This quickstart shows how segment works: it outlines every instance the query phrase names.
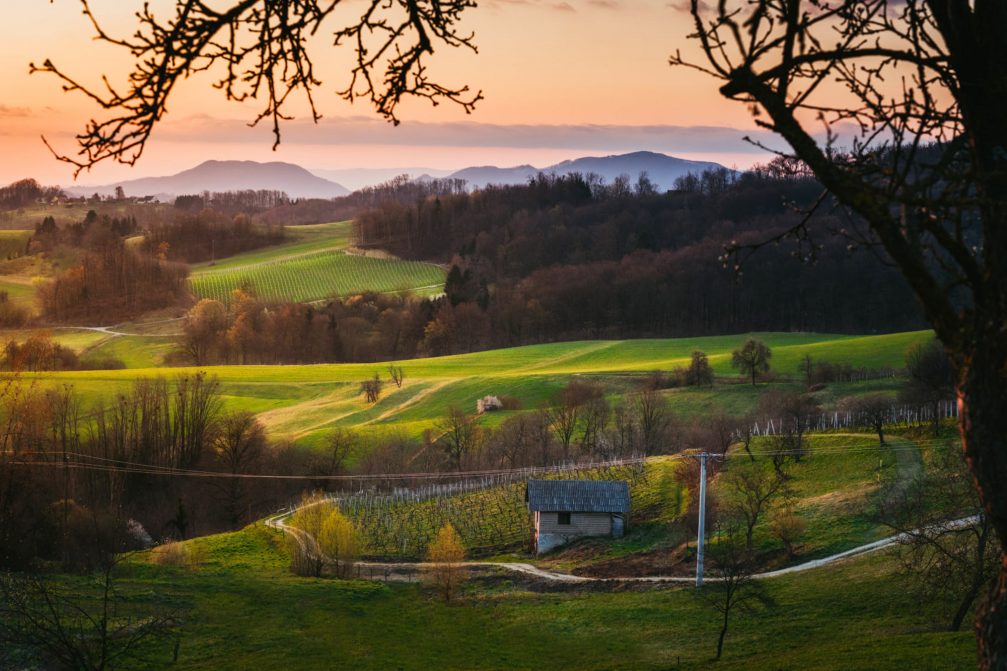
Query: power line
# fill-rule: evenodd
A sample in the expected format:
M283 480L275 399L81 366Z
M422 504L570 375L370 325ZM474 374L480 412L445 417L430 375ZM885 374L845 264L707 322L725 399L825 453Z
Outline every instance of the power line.
M354 475L235 473L180 468L115 459L77 452L66 452L76 460L33 461L25 459L6 462L10 465L41 468L71 468L79 470L187 477L275 480L356 481L468 479L529 475L554 472L570 472L610 467L646 464L648 457L635 457L608 461L508 469L488 469L468 471L359 474ZM893 452L917 452L938 448L953 448L947 442L940 439L930 439L908 445L864 446L863 442L804 447L806 456L873 453L881 455ZM753 455L760 457L786 456L795 457L802 453L798 450L754 450ZM696 458L698 453L681 453L654 456L665 462ZM716 457L726 460L743 459L748 456L739 448ZM42 456L63 457L63 451L36 451L23 453L19 456Z

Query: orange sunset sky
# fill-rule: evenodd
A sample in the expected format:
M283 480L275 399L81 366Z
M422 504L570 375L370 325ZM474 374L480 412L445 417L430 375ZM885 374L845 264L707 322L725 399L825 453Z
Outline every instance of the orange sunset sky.
M325 120L314 127L297 108L298 119L287 125L280 149L273 153L268 128L250 129L246 126L257 106L229 102L211 86L212 76L198 75L176 90L168 115L135 168L107 164L79 177L80 184L93 184L176 172L210 158L292 161L310 169L425 167L450 170L471 165L546 165L568 158L646 149L744 167L768 157L741 140L754 127L745 107L720 99L715 82L699 74L667 65L671 51L695 49L686 39L691 21L678 0L487 0L469 12L464 25L475 32L480 54L457 50L438 51L431 65L440 79L483 89L486 98L470 116L445 104L435 108L422 101L410 102L402 111L403 124L395 128L377 118L365 102L351 106L332 93L344 86L349 53L331 48L329 35L313 43L313 54L324 85L316 100ZM0 156L0 184L30 175L46 183L71 184L73 171L52 159L38 137L43 134L62 151L73 151L73 134L100 111L80 94L65 94L54 76L28 74L28 63L48 59L84 81L94 83L103 72L119 83L130 66L128 53L97 42L77 0L17 0L0 9ZM126 34L136 25L131 13L143 3L131 0L94 0L92 5L113 34ZM345 17L359 13L360 0L346 0ZM166 0L151 2L163 14L173 4Z

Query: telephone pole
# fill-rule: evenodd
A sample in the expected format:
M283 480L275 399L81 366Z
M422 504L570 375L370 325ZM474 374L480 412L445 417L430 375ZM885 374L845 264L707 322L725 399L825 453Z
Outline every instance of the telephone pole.
M698 515L698 531L697 552L696 575L696 588L702 587L703 582L704 564L705 517L706 507L706 472L707 460L709 456L705 451L697 455L700 460L699 506Z
M702 587L704 574L704 553L705 531L707 475L707 461L711 459L724 458L723 454L703 452L687 455L700 459L700 467L699 497L698 518L697 560L696 569L696 588Z

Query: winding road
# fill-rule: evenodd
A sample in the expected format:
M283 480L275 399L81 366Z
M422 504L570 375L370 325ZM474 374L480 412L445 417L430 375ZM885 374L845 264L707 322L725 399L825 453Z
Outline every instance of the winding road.
M528 563L516 562L484 562L468 561L461 564L468 567L491 567L503 569L551 582L570 584L625 582L648 583L695 583L695 576L633 576L602 578L580 576L543 569ZM849 550L781 569L754 574L753 579L769 579L819 568L851 558L885 549L907 540L915 531L898 534L853 548ZM284 511L264 520L266 525L289 534L303 547L314 542L310 535L300 529L285 524L294 511ZM423 562L357 562L361 568L380 570L384 576L390 571L403 569L418 571L433 565ZM963 527L976 521L978 515L945 522L943 526L950 530ZM717 582L718 578L711 576L704 579L708 582ZM323 500L308 505L318 505Z

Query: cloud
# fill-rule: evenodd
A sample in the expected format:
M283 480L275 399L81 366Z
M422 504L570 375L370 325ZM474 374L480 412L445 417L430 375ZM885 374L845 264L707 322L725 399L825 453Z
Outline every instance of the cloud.
M691 5L691 0L675 0L667 4L668 7L677 12L690 14L692 10ZM698 8L701 13L708 13L712 11L712 6L703 0L699 0L698 4Z
M0 118L17 118L26 117L31 115L31 109L24 107L14 107L0 104Z
M564 2L559 2L552 5L552 8L558 11L567 12L575 12L574 7L567 2L563 1Z
M619 3L614 0L588 0L588 4L592 6L601 8L606 9L610 9L614 10L619 8Z
M405 122L396 127L372 117L348 116L322 119L317 125L305 120L290 121L281 127L283 145L328 146L396 146L409 147L543 149L623 152L643 149L673 153L723 153L758 154L763 152L743 139L747 136L773 146L780 144L771 133L763 131L711 126L568 124L546 125L524 124L488 124L473 122ZM174 142L251 144L272 142L268 128L249 129L245 120L202 117L165 121L157 131L158 140Z

